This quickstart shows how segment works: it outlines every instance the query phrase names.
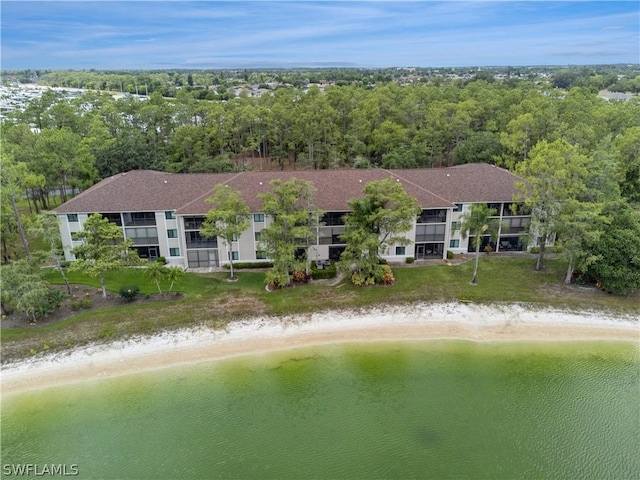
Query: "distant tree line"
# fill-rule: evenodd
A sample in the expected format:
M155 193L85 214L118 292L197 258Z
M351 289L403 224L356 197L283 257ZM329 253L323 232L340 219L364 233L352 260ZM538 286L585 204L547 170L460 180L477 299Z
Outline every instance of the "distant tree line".
M550 66L456 67L374 68L236 69L195 70L31 70L4 70L1 75L3 82L37 83L48 86L144 94L159 92L166 97L174 97L179 89L191 91L195 98L214 100L229 99L229 88L241 85L255 85L264 87L275 84L303 88L310 84L323 83L369 87L390 82L443 84L452 80L519 81L550 81L554 87L567 89L576 86L619 92L640 93L640 71L636 65L615 64L565 67Z

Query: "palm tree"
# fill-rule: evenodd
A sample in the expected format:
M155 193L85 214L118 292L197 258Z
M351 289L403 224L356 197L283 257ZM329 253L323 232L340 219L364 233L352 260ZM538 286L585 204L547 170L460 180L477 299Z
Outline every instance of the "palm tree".
M168 270L163 263L156 261L150 262L145 270L144 275L147 279L155 282L155 283L162 297L164 295L161 289L160 285L160 281L164 280L167 276Z
M496 210L490 208L485 204L473 204L470 212L466 213L462 216L461 233L464 239L470 234L474 236L473 241L473 246L475 249L475 264L472 278L470 283L474 285L477 284L477 275L479 260L479 254L483 236L490 235L493 240L497 238L499 227L498 219L489 218L496 215Z
M168 289L167 293L171 293L174 283L178 282L184 275L184 270L177 266L173 266L171 267L165 268L165 272L166 278L170 283L169 289Z

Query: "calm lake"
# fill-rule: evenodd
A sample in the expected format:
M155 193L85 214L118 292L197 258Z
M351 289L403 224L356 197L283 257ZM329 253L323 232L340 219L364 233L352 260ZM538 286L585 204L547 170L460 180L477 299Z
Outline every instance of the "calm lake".
M637 479L640 472L640 364L638 347L628 343L583 342L485 344L459 341L435 341L415 343L352 344L294 350L290 352L201 364L11 396L2 401L2 471L9 464L76 464L80 478L188 479L192 478L297 479L451 478L470 479L556 478L561 479Z

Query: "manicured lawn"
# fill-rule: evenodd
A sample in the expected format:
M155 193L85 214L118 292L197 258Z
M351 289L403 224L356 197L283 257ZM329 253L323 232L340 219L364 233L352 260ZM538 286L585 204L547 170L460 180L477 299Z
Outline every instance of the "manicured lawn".
M80 313L54 324L28 328L2 329L3 361L47 350L67 348L96 341L102 341L198 325L220 328L237 319L266 315L271 316L305 314L330 309L348 309L417 302L466 301L501 304L519 302L541 307L592 309L624 314L640 312L640 295L621 297L575 286L565 287L561 282L565 265L560 261L549 261L545 272L534 272L532 258L501 258L497 256L482 256L477 285L470 285L473 262L453 266L441 265L433 266L394 268L397 282L393 286L355 287L344 280L336 285L300 285L274 292L267 292L264 287L264 273L240 271L236 282L227 281L228 273L200 274L187 274L173 289L186 294L185 298L153 302L127 304ZM155 284L145 279L142 269L128 269L106 275L106 286L113 296L124 285L138 285L143 295L157 293ZM72 271L68 276L70 283L99 287L99 280ZM60 273L51 270L46 277L52 283L62 284Z

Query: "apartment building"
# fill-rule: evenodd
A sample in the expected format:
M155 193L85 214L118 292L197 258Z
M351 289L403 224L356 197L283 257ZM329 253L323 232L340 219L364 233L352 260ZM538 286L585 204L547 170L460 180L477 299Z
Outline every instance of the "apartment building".
M212 196L215 185L223 184L240 192L252 212L251 226L234 241L230 248L233 261L249 262L267 260L260 232L269 225L270 218L261 211L261 194L268 192L274 179L286 181L294 177L309 181L316 187L316 206L323 212L315 244L308 248L307 255L313 260L338 259L345 246L339 237L344 230L343 216L349 211L348 200L359 197L367 183L391 177L402 185L406 192L416 198L422 210L411 231L405 232L408 245L392 245L381 255L389 261L404 261L408 256L416 259L445 258L447 250L457 253L470 251L471 239L460 236L461 217L475 203L486 203L495 210L502 223L498 241L494 243L488 237L482 241L498 252L525 249L524 235L531 217L518 205L512 204L519 178L506 170L485 164L469 164L447 168L395 170L377 169L226 173L222 174L175 174L155 171L141 170L118 174L103 180L56 209L66 258L73 261L74 232L78 232L89 215L98 212L122 228L123 236L132 239L136 250L141 257L153 260L161 256L170 264L190 268L217 267L228 263L227 250L222 239L201 237L199 230L211 205L206 200Z

